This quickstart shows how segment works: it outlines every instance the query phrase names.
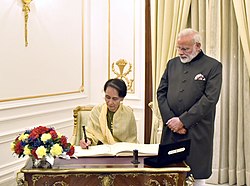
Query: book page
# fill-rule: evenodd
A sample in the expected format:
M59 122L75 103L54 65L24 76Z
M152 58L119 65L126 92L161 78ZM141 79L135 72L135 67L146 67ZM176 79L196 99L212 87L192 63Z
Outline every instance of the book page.
M116 155L112 153L110 145L97 145L95 146L89 146L89 149L83 149L79 146L75 146L75 151L74 155L78 157L89 157L106 156L114 156Z
M119 142L112 145L104 144L103 145L89 146L89 149L83 149L79 146L75 146L75 156L80 157L87 157L106 156L133 156L133 150L138 150L138 156L154 156L158 155L158 152L159 144L139 144L133 143Z
M133 150L138 150L138 156L154 156L158 155L159 144L140 144L132 143L120 142L115 144L111 147L113 152L118 156L133 156Z

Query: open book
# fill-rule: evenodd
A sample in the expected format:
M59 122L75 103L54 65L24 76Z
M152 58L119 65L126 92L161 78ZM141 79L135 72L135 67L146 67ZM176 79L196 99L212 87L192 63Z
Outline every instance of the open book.
M159 144L140 144L123 142L119 142L112 145L104 144L103 145L89 146L89 149L83 149L79 146L75 146L75 153L74 155L78 157L87 157L106 156L133 156L133 150L138 150L138 156L157 156L158 154L158 152Z

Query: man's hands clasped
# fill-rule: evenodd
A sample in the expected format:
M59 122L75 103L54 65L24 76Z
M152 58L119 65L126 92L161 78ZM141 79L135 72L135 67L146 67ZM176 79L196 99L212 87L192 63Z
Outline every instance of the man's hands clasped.
M170 130L176 133L181 134L186 134L187 132L188 131L184 128L184 124L180 121L179 117L174 117L170 119L169 119L166 124L169 128Z

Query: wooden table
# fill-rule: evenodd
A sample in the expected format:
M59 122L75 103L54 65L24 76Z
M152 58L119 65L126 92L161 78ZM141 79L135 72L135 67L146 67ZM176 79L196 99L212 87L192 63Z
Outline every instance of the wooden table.
M143 157L139 157L140 164L131 164L132 157L96 157L94 158L83 158L66 160L57 158L52 168L50 169L38 169L32 168L32 163L29 159L20 172L24 174L24 179L23 181L24 185L31 185L38 186L42 185L47 186L131 186L156 185L179 186L183 186L185 181L186 174L190 171L190 167L183 162L171 165L161 168L153 168L148 166L143 163Z

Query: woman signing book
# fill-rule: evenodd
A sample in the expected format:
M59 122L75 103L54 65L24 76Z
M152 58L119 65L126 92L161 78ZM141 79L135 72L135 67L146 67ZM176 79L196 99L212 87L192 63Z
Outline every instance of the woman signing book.
M109 144L113 144L117 142L124 142L137 143L137 132L136 123L134 115L132 108L125 106L122 102L127 93L127 87L124 81L120 79L110 79L104 84L105 99L105 103L95 106L92 110L90 114L86 128L86 132L85 137L80 141L80 145L82 148L86 148L90 145Z

